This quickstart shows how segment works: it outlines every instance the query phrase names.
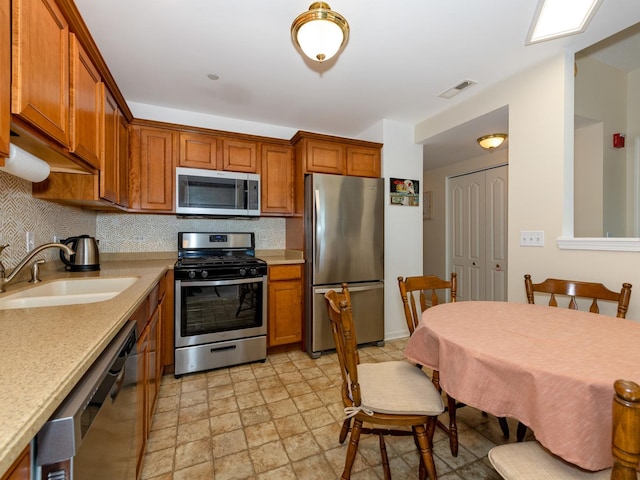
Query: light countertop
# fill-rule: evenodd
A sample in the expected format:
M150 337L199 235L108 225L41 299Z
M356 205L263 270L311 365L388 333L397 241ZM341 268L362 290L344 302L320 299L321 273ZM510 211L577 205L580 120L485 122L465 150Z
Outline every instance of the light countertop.
M298 250L256 250L256 257L266 261L268 265L295 264L304 263L303 252Z
M112 300L87 304L7 310L0 310L0 405L0 475L5 472L77 383L146 297L168 268L172 268L178 254L174 252L150 253L101 253L101 269L96 272L66 272L59 261L55 266L48 264L43 268L41 276L43 281L65 278L137 276L141 279ZM271 265L304 263L302 251L289 250L257 250L255 255ZM7 295L30 286L25 280L7 285Z
M58 268L42 271L42 281L63 278L135 276L141 277L132 286L114 298L103 302L62 306L7 310L0 310L0 406L0 476L7 470L92 364L130 317L167 270L176 260L152 259L140 261L101 261L101 270L94 272L65 272L61 263ZM7 294L29 286L25 281L7 285Z

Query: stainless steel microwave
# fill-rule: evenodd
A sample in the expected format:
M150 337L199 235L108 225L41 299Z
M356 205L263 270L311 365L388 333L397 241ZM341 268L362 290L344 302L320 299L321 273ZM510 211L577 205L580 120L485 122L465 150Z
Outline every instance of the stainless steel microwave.
M260 175L256 174L178 167L176 167L176 213L180 215L225 216L260 216Z

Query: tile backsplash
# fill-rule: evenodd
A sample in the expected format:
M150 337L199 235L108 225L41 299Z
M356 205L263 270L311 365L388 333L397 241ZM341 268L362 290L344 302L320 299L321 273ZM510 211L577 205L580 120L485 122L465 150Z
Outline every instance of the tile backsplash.
M26 238L26 232L34 232L34 242L36 246L53 241L54 235L63 238L84 234L95 236L96 226L96 213L33 198L31 194L31 182L0 171L0 245L10 245L2 253L0 259L7 268L14 268L27 253ZM51 261L59 259L59 250L49 249L42 252L39 257Z
M110 253L129 252L169 252L177 250L177 233L183 231L255 232L257 250L284 249L286 244L285 218L265 218L241 220L180 218L173 215L157 215L114 213L99 213L36 199L31 196L31 183L0 171L0 245L10 244L0 257L4 265L9 269L15 267L26 254L26 231L33 232L35 236L35 245L52 242L54 235L63 238L78 235L87 234L98 238L100 252ZM52 249L42 252L41 257L51 262L59 258L59 252Z
M177 241L178 231L246 232L255 232L256 249L260 250L273 249L284 249L286 244L285 223L284 218L261 218L254 220L232 219L203 219L179 218L173 215L159 215L108 213L101 213L97 215L96 236L99 240L99 246L100 252L162 252L177 251Z

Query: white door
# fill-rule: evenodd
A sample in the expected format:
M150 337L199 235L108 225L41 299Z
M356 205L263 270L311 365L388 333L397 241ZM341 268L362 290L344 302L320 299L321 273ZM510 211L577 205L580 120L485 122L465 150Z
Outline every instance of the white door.
M503 166L448 179L449 215L449 235L450 269L458 275L457 300L486 300L507 301L507 166Z

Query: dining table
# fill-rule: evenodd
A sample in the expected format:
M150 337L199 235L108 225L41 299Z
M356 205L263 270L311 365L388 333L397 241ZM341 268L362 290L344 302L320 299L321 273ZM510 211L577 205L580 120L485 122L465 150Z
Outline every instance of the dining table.
M631 320L582 311L543 305L487 301L465 301L436 305L424 311L419 324L410 338L404 351L406 359L439 372L440 387L457 401L499 417L515 418L530 428L539 442L550 451L567 461L587 470L596 471L612 466L611 440L613 387L615 380L622 379L640 382L640 323Z

